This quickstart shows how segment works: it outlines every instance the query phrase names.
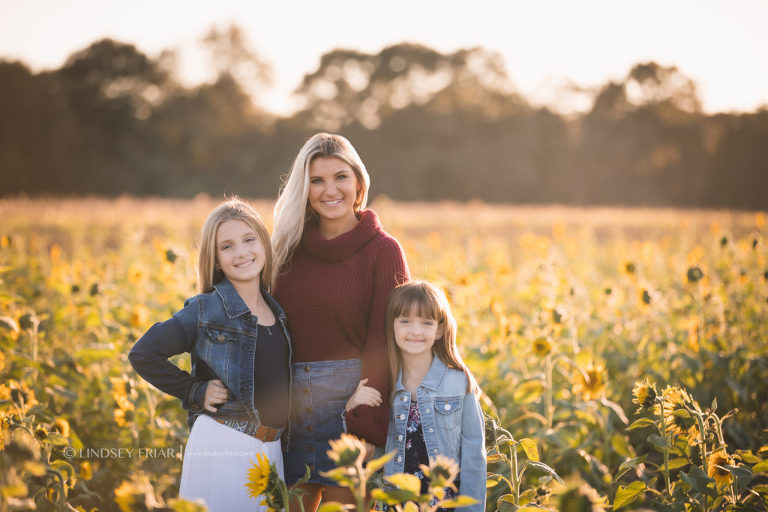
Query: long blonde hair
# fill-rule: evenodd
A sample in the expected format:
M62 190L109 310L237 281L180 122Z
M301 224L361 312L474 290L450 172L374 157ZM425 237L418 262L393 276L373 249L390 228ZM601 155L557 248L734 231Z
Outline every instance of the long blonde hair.
M202 228L199 249L198 272L200 293L208 293L213 291L213 285L225 278L223 271L216 269L216 234L220 225L229 220L242 220L255 232L265 252L265 263L260 276L260 284L269 292L273 270L273 253L268 231L256 210L238 197L234 196L219 204L209 215Z
M291 170L283 184L274 208L272 240L274 249L275 273L282 271L290 259L293 252L300 242L306 222L315 215L308 202L309 184L309 168L314 158L337 158L345 162L353 170L360 186L354 205L354 210L356 214L366 206L370 181L369 175L361 159L349 140L340 135L325 133L317 133L307 140L300 150L293 163Z
M462 370L465 374L468 380L467 392L479 393L479 387L474 377L464 362L459 352L456 340L457 332L457 324L451 310L447 297L443 291L431 283L416 280L408 282L395 287L389 295L385 318L387 361L389 366L391 390L394 390L398 374L402 366L402 354L396 342L394 332L394 321L401 316L414 315L435 320L442 331L432 347L433 354L439 358L447 367Z

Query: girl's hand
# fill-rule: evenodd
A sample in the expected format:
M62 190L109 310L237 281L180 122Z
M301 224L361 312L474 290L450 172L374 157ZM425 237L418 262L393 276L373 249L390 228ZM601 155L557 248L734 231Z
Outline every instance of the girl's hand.
M382 404L382 398L380 392L374 388L367 386L368 378L361 380L352 396L348 400L345 410L348 412L360 405L366 405L372 407L376 407Z
M217 412L215 405L219 405L225 403L229 396L229 392L221 380L216 379L208 381L205 393L204 408L211 412Z

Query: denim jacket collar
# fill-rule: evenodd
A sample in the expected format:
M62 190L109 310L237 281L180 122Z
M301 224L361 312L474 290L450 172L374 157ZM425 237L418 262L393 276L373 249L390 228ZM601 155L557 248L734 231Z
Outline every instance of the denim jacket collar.
M440 383L443 379L448 368L440 359L437 355L433 355L433 359L429 371L419 386L435 392L439 390ZM397 381L395 385L395 389L397 392L402 391L406 391L402 383L402 368L398 374Z
M245 314L250 313L250 309L249 309L232 284L228 279L224 278L213 286L222 301L225 310L227 315L230 319L241 316Z
M221 299L228 318L235 318L252 312L250 310L229 280L225 278L213 285L213 287ZM285 314L283 310L264 288L260 287L263 296L272 310L277 312L281 320L285 320Z

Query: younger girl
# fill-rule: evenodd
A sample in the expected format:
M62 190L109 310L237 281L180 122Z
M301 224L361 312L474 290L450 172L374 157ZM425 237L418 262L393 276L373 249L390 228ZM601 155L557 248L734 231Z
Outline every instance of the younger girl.
M392 404L385 452L396 452L384 469L385 476L403 472L416 475L422 480L422 493L427 492L428 481L420 469L421 464L428 465L430 459L440 454L453 459L460 465L460 473L455 482L459 494L468 495L479 502L465 509L474 512L485 511L486 469L483 416L477 397L479 390L475 380L461 358L456 343L456 323L445 295L440 289L426 282L413 281L396 287L390 294L386 311L386 336L388 356L393 384ZM348 410L375 399L375 393L362 382L348 403Z
M209 216L202 229L199 258L200 294L186 300L184 307L170 319L154 325L135 345L129 355L130 362L140 375L159 389L180 399L184 408L189 410L188 419L191 431L184 454L179 496L191 500L202 498L210 511L267 511L267 506L258 506L262 499L249 497L245 482L250 463L260 452L275 464L282 477L283 465L280 438L289 415L290 363L291 348L284 313L268 292L272 274L272 253L269 234L255 210L236 197L219 205ZM191 352L191 374L178 368L167 359L183 352Z

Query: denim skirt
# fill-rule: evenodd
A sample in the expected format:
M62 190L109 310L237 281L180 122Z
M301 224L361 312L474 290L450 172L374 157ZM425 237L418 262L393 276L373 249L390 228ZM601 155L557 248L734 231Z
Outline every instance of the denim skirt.
M336 465L328 458L329 441L339 438L344 431L343 414L348 399L354 392L360 380L361 372L361 359L356 359L292 363L292 392L291 425L289 440L284 456L285 468L285 480L288 485L293 484L305 474L305 466L309 467L311 474L309 482L333 486L338 484L324 477L319 473L333 469Z

